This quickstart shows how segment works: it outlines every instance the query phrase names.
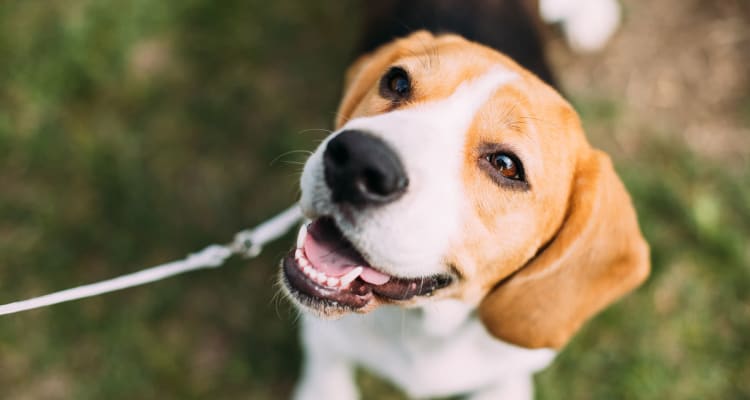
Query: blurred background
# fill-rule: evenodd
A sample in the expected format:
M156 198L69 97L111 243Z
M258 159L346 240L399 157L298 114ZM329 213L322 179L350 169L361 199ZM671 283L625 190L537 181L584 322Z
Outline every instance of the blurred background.
M0 3L0 304L122 274L180 257L209 243L228 241L234 232L262 221L295 201L304 150L312 150L332 125L344 72L360 30L358 1L162 0L35 1L5 0ZM635 202L644 232L652 247L653 274L646 285L590 322L537 381L539 399L750 399L750 33L750 3L746 0L625 0L623 26L604 52L592 55L571 54L555 29L550 30L549 53L564 89L581 114L591 141L611 154ZM143 287L45 309L0 318L0 399L124 399L287 398L298 374L301 357L295 312L276 292L277 262L292 238L268 246L262 257L251 261L234 260L223 269L194 273ZM401 399L401 393L364 371L358 375L365 399Z

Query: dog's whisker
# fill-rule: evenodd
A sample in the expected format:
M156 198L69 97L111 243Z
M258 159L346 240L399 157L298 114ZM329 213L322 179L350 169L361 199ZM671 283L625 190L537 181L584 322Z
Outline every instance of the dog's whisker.
M310 129L305 129L298 132L296 133L298 134L302 134L312 132L321 132L329 134L333 133L333 131L328 129L322 128L308 128Z
M282 158L293 154L306 154L309 158L313 153L314 152L307 150L292 150L281 154L273 159L269 164L271 166L276 162Z

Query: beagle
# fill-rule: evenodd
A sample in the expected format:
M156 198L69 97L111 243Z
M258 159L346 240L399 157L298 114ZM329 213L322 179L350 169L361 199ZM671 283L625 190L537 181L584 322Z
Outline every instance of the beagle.
M361 56L346 73L344 94L335 121L336 131L324 140L306 162L301 180L301 208L308 221L300 229L295 248L281 261L280 279L285 292L302 312L302 339L306 356L301 380L295 390L295 399L357 399L353 369L361 366L394 383L412 398L465 395L472 399L532 399L532 373L544 368L587 319L643 282L649 272L649 251L639 229L633 206L607 155L588 144L576 112L552 87L499 51L456 35L416 31Z

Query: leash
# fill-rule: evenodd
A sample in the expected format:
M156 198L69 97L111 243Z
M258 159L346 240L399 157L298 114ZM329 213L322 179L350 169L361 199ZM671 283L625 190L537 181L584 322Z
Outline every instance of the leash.
M189 255L183 259L159 265L136 272L96 283L80 286L33 298L26 300L0 305L0 315L5 315L98 295L153 282L190 271L205 268L214 268L222 266L231 255L239 255L246 259L253 258L259 255L264 245L282 236L303 218L299 206L296 204L254 228L241 231L234 236L234 240L230 243L225 245L210 245L198 252Z

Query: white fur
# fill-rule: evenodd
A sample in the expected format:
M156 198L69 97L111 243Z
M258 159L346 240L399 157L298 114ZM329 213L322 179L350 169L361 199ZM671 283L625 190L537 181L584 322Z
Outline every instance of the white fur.
M575 50L581 52L591 52L601 50L618 28L621 16L620 6L617 0L540 0L540 12L543 19L551 23L561 23L568 44Z
M459 228L466 203L460 174L467 131L478 110L497 89L518 77L514 72L494 70L461 85L446 99L430 102L405 110L352 120L322 143L306 164L301 182L302 194L301 205L308 217L331 214L344 233L374 266L390 274L406 277L414 277L448 272L444 259L450 242L463 234ZM496 399L527 400L532 398L531 374L549 365L556 352L547 349L533 350L520 348L500 341L489 334L476 316L476 304L466 304L456 300L432 300L426 297L418 308L383 306L365 315L347 315L336 321L322 320L307 314L303 315L302 338L306 355L302 378L294 393L297 400L347 400L358 398L352 371L357 366L363 367L393 382L413 398L467 394L473 399ZM400 157L410 180L407 192L394 203L369 210L343 210L331 202L323 174L322 156L329 139L345 129L364 130L388 143Z
M430 305L430 311L384 306L366 315L348 315L336 321L321 320L304 314L302 337L307 356L302 377L295 394L296 400L329 399L357 399L352 378L352 368L359 365L394 383L411 398L441 397L468 393L471 399L485 399L530 400L532 395L531 375L545 367L554 359L555 351L547 349L525 349L502 342L488 334L478 318L471 312L458 313L464 318L456 318L456 303L437 301ZM442 325L435 319L441 316L446 319L444 325L451 328L436 333L432 328Z

